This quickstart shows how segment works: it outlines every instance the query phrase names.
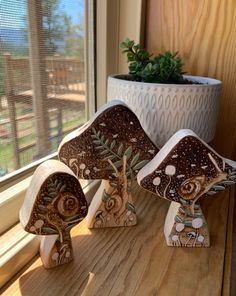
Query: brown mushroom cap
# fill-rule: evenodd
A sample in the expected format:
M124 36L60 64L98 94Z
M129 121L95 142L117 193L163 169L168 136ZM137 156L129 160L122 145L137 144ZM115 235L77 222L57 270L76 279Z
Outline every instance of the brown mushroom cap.
M231 166L225 162L223 158L218 154L209 146L196 136L197 135L190 130L180 130L168 141L150 163L141 170L138 175L138 183L145 189L168 199L179 202L181 198L187 200L193 199L198 195L202 195L220 180L225 180L231 168Z
M63 230L67 231L82 220L87 215L87 203L80 184L77 178L71 170L67 166L60 162L55 160L49 160L40 165L35 172L33 176L22 207L20 213L20 220L22 225L27 232L44 235L57 234L58 232L57 227Z
M122 159L125 154L127 158L127 171L131 170L131 174L136 175L139 170L143 166L154 157L158 150L146 134L140 124L135 114L121 101L112 101L96 113L92 119L82 127L64 138L60 146L58 152L59 159L70 167L79 178L90 179L112 179L114 176L114 171L110 163L114 164L118 171L122 171Z

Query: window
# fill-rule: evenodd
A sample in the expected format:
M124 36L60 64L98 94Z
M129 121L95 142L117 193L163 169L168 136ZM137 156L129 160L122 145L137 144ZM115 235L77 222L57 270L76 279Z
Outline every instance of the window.
M86 67L85 50L86 30L85 26L86 8L86 2L82 0L1 0L0 7L0 181L11 173L31 163L56 151L61 140L65 135L84 123L87 119L88 109L91 104L86 97L86 78L85 71Z

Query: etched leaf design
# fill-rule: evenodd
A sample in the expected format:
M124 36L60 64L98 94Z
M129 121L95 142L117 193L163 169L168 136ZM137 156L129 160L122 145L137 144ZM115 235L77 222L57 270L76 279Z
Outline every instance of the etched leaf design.
M99 140L93 140L93 143L96 144L100 144L102 142Z
M100 151L100 155L104 155L108 153L109 151L110 150L105 150L101 152Z
M43 197L43 200L47 202L51 202L52 200L52 198L47 196Z
M131 161L130 165L132 168L135 164L136 166L137 161L138 162L140 155L140 153L137 153L133 158Z
M129 146L124 153L125 156L126 154L127 160L131 157L132 153L132 148L133 147Z
M102 146L98 146L94 148L97 150L101 150L105 148Z
M183 221L177 214L175 217L175 221L178 223L182 223Z
M146 165L149 161L150 160L143 160L141 161L134 166L133 169L133 170L137 170L140 169Z
M132 213L136 213L135 210L135 208L131 203L127 202L126 205L126 209L132 212Z
M47 211L47 207L43 205L40 205L39 203L38 208L39 210L46 213Z
M115 188L118 186L117 183L113 182L109 182L110 185Z
M123 164L121 160L120 160L118 161L117 161L113 163L116 168L120 168Z
M54 229L50 227L45 227L47 226L41 228L41 229L43 233L50 234L58 234L58 232Z
M119 147L117 152L120 157L123 153L123 144L122 142L119 146Z
M102 201L105 202L110 198L110 195L106 193L106 192L104 189L102 197Z
M73 224L69 224L71 225L68 225L65 229L66 232L71 230L75 225ZM81 220L82 220L82 219L81 218Z
M116 142L117 141L113 140L110 146L111 151L114 147L116 143Z

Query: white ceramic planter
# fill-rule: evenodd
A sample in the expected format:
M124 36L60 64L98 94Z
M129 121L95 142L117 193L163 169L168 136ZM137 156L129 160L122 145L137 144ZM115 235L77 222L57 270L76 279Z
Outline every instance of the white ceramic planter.
M162 147L169 138L179 129L188 128L194 131L200 138L209 143L214 137L217 120L221 86L221 81L205 77L193 76L183 76L189 80L199 82L204 84L165 84L136 82L118 78L125 75L113 75L108 78L108 83L107 96L108 100L117 99L123 100L135 113L139 119L144 129L149 136L158 147Z

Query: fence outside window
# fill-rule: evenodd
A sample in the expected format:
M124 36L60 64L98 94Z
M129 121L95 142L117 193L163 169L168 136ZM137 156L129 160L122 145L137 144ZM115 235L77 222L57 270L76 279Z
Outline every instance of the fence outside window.
M0 86L0 178L5 175L55 151L63 136L84 123L87 118L86 114L87 103L86 94L84 49L85 39L84 20L85 16L85 5L84 1L62 0L19 0L1 1L0 19L0 78L2 82Z

